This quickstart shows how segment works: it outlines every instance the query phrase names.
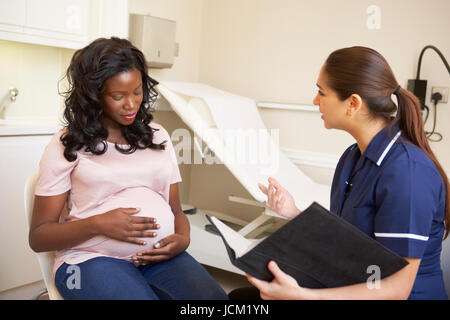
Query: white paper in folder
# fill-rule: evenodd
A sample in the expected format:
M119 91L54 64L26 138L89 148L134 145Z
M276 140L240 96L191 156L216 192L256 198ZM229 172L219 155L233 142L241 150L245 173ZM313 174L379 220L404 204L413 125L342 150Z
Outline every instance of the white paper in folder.
M226 146L238 161L231 166L228 159L221 159L225 165L229 167L233 174L244 186L255 199L262 202L266 201L266 197L257 187L258 181L266 186L268 177L273 177L294 196L297 207L302 211L314 201L329 209L330 187L315 182L307 176L283 154L270 135L259 114L255 101L245 97L240 96L199 83L173 82L161 82L158 87L159 91L172 105L176 104L176 111L181 118L190 117L187 98L191 97L202 99L208 108ZM176 94L185 96L183 98L177 97ZM201 133L196 132L201 138Z

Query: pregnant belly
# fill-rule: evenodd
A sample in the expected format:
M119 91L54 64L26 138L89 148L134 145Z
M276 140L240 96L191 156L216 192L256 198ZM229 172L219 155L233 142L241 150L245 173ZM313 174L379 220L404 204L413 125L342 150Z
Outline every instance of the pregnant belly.
M139 208L142 210L133 216L142 217L154 217L161 228L149 231L157 233L156 237L142 238L138 238L146 242L146 246L113 239L102 235L96 236L85 242L71 249L100 253L107 256L123 259L129 259L139 251L153 248L154 243L174 233L174 216L168 203L157 193L147 188L141 187L137 188L131 188L120 192L109 198L103 203L95 209L96 212L103 213L119 208Z

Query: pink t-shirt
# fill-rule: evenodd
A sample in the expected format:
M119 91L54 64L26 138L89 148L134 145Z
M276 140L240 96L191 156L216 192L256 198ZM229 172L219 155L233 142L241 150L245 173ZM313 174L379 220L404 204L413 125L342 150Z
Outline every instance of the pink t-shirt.
M137 149L133 154L124 154L119 152L112 143L107 142L109 149L102 155L95 155L81 150L77 152L77 159L72 162L67 161L63 154L64 148L60 140L63 130L55 134L45 150L40 162L40 167L35 194L41 196L51 196L60 194L70 190L67 204L69 213L65 221L73 221L104 213L117 208L142 208L135 216L155 217L161 229L154 230L158 235L153 238L145 238L147 245L140 245L116 240L100 235L94 237L74 247L59 251L56 255L53 273L65 262L69 264L76 264L95 257L104 256L128 260L140 250L152 249L155 242L174 233L174 216L169 205L169 193L170 185L181 181L181 178L174 150L168 133L161 125L151 122L150 127L160 130L154 132L153 143L160 143L167 140L165 150L145 149Z

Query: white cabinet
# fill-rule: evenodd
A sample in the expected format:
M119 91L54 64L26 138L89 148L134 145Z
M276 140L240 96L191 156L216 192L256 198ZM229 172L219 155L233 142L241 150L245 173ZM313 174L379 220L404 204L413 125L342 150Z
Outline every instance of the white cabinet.
M0 39L46 45L70 48L78 48L83 46L88 40L89 0L21 0L17 1L5 0L0 0Z
M82 36L87 35L88 4L88 0L27 0L27 12L26 27L33 29L39 29L45 31L72 34ZM51 13L58 13L56 15Z
M129 35L130 41L140 49L144 54L147 60L148 67L153 68L169 68L173 66L174 59L176 28L176 22L171 20L164 19L147 15L131 14L130 17L130 26Z
M26 0L15 0L17 1L0 0L0 28L7 31L16 32L23 32L23 26L25 25L26 17Z
M28 245L28 223L25 216L23 193L25 181L30 175L38 170L41 156L52 135L37 135L35 136L0 136L0 260L0 291L28 284L42 279L40 268L35 254Z
M25 28L24 30L27 34L57 39L64 39L81 43L86 42L88 35L88 31L89 5L88 0L27 0L27 11Z
M0 39L67 48L76 49L83 47L98 37L115 35L121 37L128 37L128 0L122 0L5 0L0 0Z

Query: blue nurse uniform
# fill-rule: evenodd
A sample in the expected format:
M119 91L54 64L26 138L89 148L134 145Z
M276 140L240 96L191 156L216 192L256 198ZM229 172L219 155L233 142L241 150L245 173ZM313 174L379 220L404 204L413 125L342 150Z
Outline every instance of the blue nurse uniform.
M409 299L447 299L440 262L445 214L445 185L435 165L423 151L406 139L398 128L388 126L379 132L372 140L362 156L357 144L350 146L340 158L333 178L330 207L331 211L343 218L402 257L417 258L421 259L419 270Z

